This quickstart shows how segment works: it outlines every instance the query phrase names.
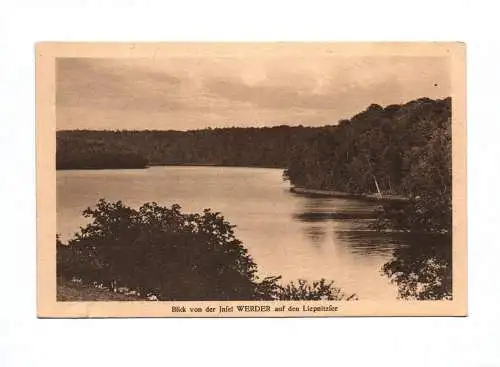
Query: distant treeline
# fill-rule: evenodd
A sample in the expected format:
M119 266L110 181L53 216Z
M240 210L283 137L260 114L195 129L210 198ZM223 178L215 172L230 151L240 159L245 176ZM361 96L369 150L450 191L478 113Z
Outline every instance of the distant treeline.
M80 168L114 168L127 168L124 164L129 161L129 167L141 168L147 165L207 165L240 166L286 168L294 149L313 137L320 131L332 129L334 127L323 127L319 128L303 127L278 126L261 128L224 128L183 131L102 131L77 130L57 132L57 169Z
M127 169L144 168L148 166L148 161L141 155L131 152L114 152L103 149L99 151L89 151L83 154L81 150L74 149L73 147L67 148L63 142L64 148L59 148L57 155L57 169Z

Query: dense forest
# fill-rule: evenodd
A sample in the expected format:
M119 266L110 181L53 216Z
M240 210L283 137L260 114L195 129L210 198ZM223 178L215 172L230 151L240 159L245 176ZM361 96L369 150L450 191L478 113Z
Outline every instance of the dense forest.
M320 131L302 144L294 147L287 174L293 184L310 188L333 189L348 192L372 192L376 190L375 177L382 191L411 194L430 187L440 189L444 195L450 187L451 151L451 99L435 100L424 98L401 105L391 105L384 108L378 105L372 105L349 120L341 120L338 126Z
M100 161L103 168L123 168L123 162L130 158L129 166L141 168L147 165L190 165L252 166L260 167L287 168L293 147L302 145L304 141L311 138L320 130L329 129L328 127L321 128L278 126L262 128L223 128L183 131L98 131L78 130L57 132L57 169L83 168L99 168Z
M329 189L353 193L371 193L377 191L377 184L383 194L403 195L410 200L402 206L386 206L384 213L377 224L379 228L385 226L422 231L436 231L447 232L451 231L452 168L451 163L451 98L436 100L423 98L401 105L391 105L384 108L378 105L372 105L349 120L340 121L338 126L320 131L302 144L294 147L286 174L293 185L309 188Z

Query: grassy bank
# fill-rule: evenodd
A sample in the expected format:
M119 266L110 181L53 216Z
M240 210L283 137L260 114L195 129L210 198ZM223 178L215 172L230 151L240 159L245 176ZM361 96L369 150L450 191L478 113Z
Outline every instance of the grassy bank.
M57 301L140 301L141 299L132 295L126 295L112 292L108 290L104 289L93 288L83 285L68 282L58 283L57 288Z

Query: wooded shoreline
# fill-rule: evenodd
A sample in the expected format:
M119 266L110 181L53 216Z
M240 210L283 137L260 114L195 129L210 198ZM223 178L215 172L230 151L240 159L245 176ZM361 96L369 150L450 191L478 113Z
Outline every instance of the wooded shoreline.
M340 120L337 125L317 127L289 126L285 125L259 128L229 128L180 131L57 131L56 165L58 169L144 168L148 166L165 165L285 168L282 177L292 185L292 192L303 195L349 198L378 202L384 206L385 214L379 222L381 227L434 231L449 231L451 227L452 208L451 191L451 97L435 100L423 97L400 105L381 106L374 103L348 120Z

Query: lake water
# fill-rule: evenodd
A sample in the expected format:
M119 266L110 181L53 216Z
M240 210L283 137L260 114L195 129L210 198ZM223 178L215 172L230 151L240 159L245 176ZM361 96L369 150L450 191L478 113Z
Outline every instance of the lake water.
M369 219L332 219L337 214L367 213L376 209L376 204L350 199L304 197L290 192L288 183L282 181L282 169L219 167L169 166L135 170L85 170L57 171L57 232L67 241L87 221L81 214L86 207L95 205L98 199L121 200L128 205L137 207L146 202L154 201L162 205L180 204L184 212L202 211L206 207L223 214L228 221L237 226L235 232L258 265L259 275L282 275L285 281L301 278L312 280L323 278L333 281L347 293L356 293L360 299L396 299L398 289L380 272L381 266L392 258L392 249L405 245L411 240L404 234L374 232L368 229Z

